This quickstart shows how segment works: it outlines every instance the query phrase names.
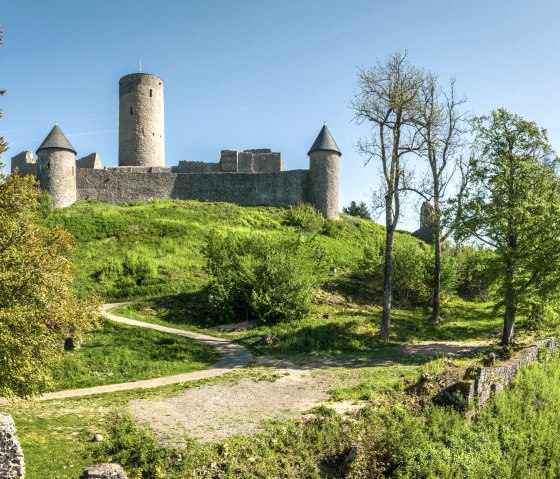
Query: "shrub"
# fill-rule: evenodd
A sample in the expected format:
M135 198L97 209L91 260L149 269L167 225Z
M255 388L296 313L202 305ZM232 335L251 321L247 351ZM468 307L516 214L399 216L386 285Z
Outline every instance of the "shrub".
M229 232L225 234L212 231L208 236L204 252L207 262L207 268L213 278L205 291L206 314L214 321L223 322L231 322L236 319L253 320L270 323L300 319L309 311L314 301L316 291L327 269L327 261L323 251L314 241L302 237L294 239L275 238L267 236L243 236Z
M44 219L53 211L53 204L52 195L46 192L42 192L37 196L38 202L38 206L37 211L40 217Z
M306 203L303 203L293 206L287 209L285 215L285 222L287 225L296 227L304 231L311 232L319 232L323 227L325 220L320 212L315 209L311 204Z
M326 219L324 223L322 230L322 234L323 234L332 238L342 238L347 230L347 225L343 221L332 219Z
M449 248L448 256L452 257L455 265L457 277L457 293L468 299L479 300L486 300L490 294L494 281L495 275L492 269L492 260L495 255L493 251L469 246L457 246L453 248Z
M398 237L394 244L393 257L393 295L395 302L402 306L410 304L425 304L429 302L432 281L430 274L434 255L428 247L421 248L418 240L403 235ZM356 272L366 288L377 298L381 297L383 291L384 257L385 246L383 235L376 235L364 249L364 255L357 268Z
M160 479L168 477L166 473L178 465L171 462L169 450L162 447L157 439L146 431L139 428L129 414L112 414L107 417L107 438L93 447L91 454L96 461L114 462L122 465L130 479Z

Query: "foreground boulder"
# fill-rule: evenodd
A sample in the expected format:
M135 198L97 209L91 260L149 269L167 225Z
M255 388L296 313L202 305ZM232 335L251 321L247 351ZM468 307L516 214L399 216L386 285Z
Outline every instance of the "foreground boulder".
M24 458L22 449L16 435L16 430L14 422L10 415L0 415L0 478L7 479L24 478L25 474Z

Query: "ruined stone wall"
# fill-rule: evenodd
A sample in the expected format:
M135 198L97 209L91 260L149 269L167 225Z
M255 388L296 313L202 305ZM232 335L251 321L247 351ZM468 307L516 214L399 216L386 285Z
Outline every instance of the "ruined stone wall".
M0 478L5 479L22 479L25 475L24 457L22 449L16 435L16 429L12 417L0 414Z
M20 176L24 176L29 175L37 176L37 164L33 154L31 151L24 151L11 158L11 173L14 173L15 169L17 168Z
M485 403L493 394L498 392L508 386L519 371L522 366L526 364L537 360L541 349L546 348L555 354L557 345L555 339L549 339L540 341L533 345L521 351L520 356L501 365L478 368L476 372L476 378L469 391L467 399L471 402L476 397L479 406Z
M306 194L308 188L309 174L308 170L295 170L271 173L253 174L231 173L207 174L190 174L147 172L125 171L121 169L104 170L77 169L77 200L98 200L113 203L123 203L133 201L148 201L154 199L173 199L230 202L246 206L263 205L285 207L309 200Z
M118 162L119 166L165 166L164 117L163 80L155 75L144 73L136 73L124 76L119 82L119 157Z
M101 159L97 153L92 153L75 161L78 168L82 168L101 169L102 165Z
M222 150L219 165L220 171L225 172L252 173L268 173L284 171L283 156L278 152L273 152L269 149L252 149L243 151L231 150Z

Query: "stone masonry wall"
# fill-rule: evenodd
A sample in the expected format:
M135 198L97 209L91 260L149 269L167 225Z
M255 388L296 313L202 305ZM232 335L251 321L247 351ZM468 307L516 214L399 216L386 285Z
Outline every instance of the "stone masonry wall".
M13 173L16 168L18 168L19 175L23 177L23 176L30 175L37 176L37 163L32 152L30 151L24 151L11 158L11 172Z
M272 173L253 174L233 173L205 174L190 174L146 172L141 173L132 171L77 169L77 200L98 200L113 203L122 203L134 201L148 201L154 199L175 199L226 202L231 202L246 206L276 206L285 207L309 200L306 194L308 190L309 170L294 170Z
M165 166L164 118L164 103L163 80L155 75L144 73L135 73L124 76L119 82L119 166Z
M538 342L522 351L519 357L498 366L484 367L479 368L476 372L476 378L469 391L468 396L469 402L476 398L479 406L485 403L493 394L498 392L509 385L522 366L538 359L539 351L545 347L554 353L556 349L556 341L553 339L546 339Z
M12 416L0 415L0 478L5 479L10 479L23 478L25 474L24 458L22 449L16 435L16 430Z
M38 167L38 178L42 189L50 192L52 196L53 206L57 208L68 206L72 204L76 201L76 170L80 171L76 166L76 155L72 151L50 148L39 150Z

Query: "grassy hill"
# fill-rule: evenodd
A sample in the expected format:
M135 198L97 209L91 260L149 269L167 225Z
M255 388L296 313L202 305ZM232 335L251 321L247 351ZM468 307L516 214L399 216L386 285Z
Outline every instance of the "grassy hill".
M199 289L208 279L204 269L204 259L201 251L208 231L215 229L270 236L295 237L303 233L299 227L286 226L286 210L269 207L244 207L223 203L204 203L193 201L158 201L113 206L98 202L80 202L68 208L56 210L45 220L48 225L61 224L77 238L77 249L74 259L76 266L76 289L81 294L94 293L108 300L168 294ZM365 244L374 235L382 235L383 228L371 222L343 215L342 222L326 222L316 238L323 245L332 261L332 267L342 273L351 270L362 256Z
M104 302L136 298L144 300L131 308L138 319L157 321L190 327L208 326L212 318L205 318L203 323L192 314L200 292L210 279L202 252L209 232L215 230L262 236L268 239L310 237L323 248L330 266L316 306L309 317L299 323L257 329L237 339L250 345L259 334L270 333L286 338L278 350L287 353L332 352L363 350L377 343L376 334L379 312L373 293L381 284L357 274L364 263L364 249L371 250L383 242L384 228L370 221L345 215L338 221L302 221L294 210L268 207L244 207L232 204L160 200L151 202L114 205L97 202L80 202L68 208L56 210L45 220L49 225L62 224L75 236L76 290L81 294L97 294ZM423 306L412 307L407 300L408 294L402 293L404 307L395 310L395 331L392 339L400 341L430 339L487 339L500 322L487 303L465 302L450 294L442 312L448 320L438 326L429 321L429 311ZM425 277L417 270L431 260L429 247L408 234L398 233L396 237L396 289L420 287L429 292ZM232 318L232 323L243 318Z
M433 406L429 397L417 397L408 390L422 377L441 379L461 377L469 365L480 364L480 356L458 359L403 356L401 343L414 341L489 339L502 321L489 302L465 301L456 294L462 287L457 278L448 284L441 323L433 323L420 295L428 286L424 269L431 257L431 248L405 233L396 235L397 305L393 312L393 333L388 346L377 339L380 310L376 300L380 284L367 272L377 265L384 229L372 222L343 215L337 222L301 218L294 210L179 201L156 201L115 206L97 202L80 202L68 208L54 211L44 221L48 224L62 224L76 237L75 288L81 294L95 294L105 301L135 299L139 301L120 310L125 316L224 336L248 346L265 365L281 359L296 365L322 364L313 374L327 381L341 378L328 393L331 401L357 403L364 408L349 418L328 407L318 407L303 420L280 420L269 423L261 433L204 444L189 439L187 449L167 449L148 431L123 414L131 400L171 398L200 383L50 402L20 402L3 408L14 416L26 454L29 478L56 477L71 479L79 468L97 462L112 460L125 464L131 477L312 477L557 477L559 458L554 432L558 427L557 403L560 396L559 359L531 367L519 377L512 391L493 399L473 423L454 410ZM311 312L301 320L274 324L262 324L248 330L218 331L210 319L196 314L201 291L210 280L203 251L209 231L228 231L271 239L304 237L317 242L325 251L329 264ZM123 354L115 367L152 368L146 375L184 367L185 356L199 368L211 358L185 344L183 350L163 336L148 338L140 332L107 325L74 360L81 360L66 371L58 371L60 383L82 381L82 372L92 360L103 363L95 367L99 375L113 375L103 354L108 343L136 344L134 354ZM275 369L257 364L215 381L276 381ZM145 359L148 342L162 342L161 355L173 354L169 363ZM276 335L281 341L271 348L254 344L264 333ZM446 252L447 268L463 261L453 248ZM98 445L89 444L94 433L102 431L107 439ZM473 284L480 280L468 274ZM518 447L532 442L531 448Z

